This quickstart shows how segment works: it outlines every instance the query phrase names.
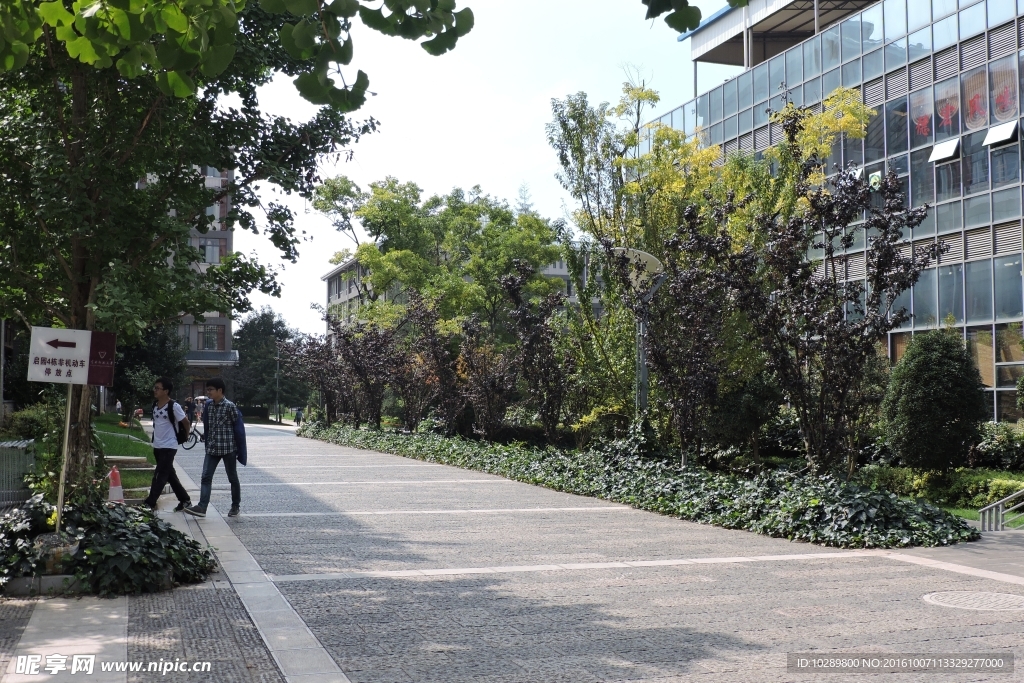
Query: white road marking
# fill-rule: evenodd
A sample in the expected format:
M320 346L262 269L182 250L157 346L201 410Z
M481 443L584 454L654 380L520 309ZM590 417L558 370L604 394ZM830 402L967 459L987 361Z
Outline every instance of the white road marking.
M453 515L529 513L564 512L640 512L636 509L624 506L588 506L586 507L561 507L486 509L406 510L365 511L361 510L321 512L246 513L246 517L254 518L259 517L313 517L391 515Z

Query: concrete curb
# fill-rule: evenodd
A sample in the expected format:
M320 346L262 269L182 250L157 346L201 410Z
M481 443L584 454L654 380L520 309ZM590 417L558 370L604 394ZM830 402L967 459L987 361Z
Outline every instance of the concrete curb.
M222 571L227 577L260 634L266 646L288 683L351 683L331 656L237 537L218 511L211 504L204 519L186 516L188 523L212 547ZM194 481L176 461L175 467L180 481L190 493L197 491Z

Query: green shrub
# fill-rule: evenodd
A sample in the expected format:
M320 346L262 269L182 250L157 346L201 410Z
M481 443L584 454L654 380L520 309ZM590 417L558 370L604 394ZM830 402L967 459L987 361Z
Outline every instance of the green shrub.
M179 584L203 581L216 565L210 552L145 509L112 503L90 502L65 508L66 532L79 539L79 550L65 566L63 571L73 574L89 591L102 595L159 591L167 587L168 578ZM0 589L12 578L37 574L41 568L41 560L33 546L33 539L41 533L52 532L55 506L45 501L42 495L36 495L26 503L0 517Z
M914 336L903 357L893 370L882 408L887 440L906 466L932 470L943 470L967 464L968 454L972 446L980 441L979 425L986 417L983 387L979 373L961 339L954 331L942 330Z
M955 508L978 509L1003 498L1024 487L1024 474L1005 473L993 470L961 468L944 473L919 471L909 468L872 465L862 468L858 473L857 480L867 486L886 490L904 497L923 498L934 504Z
M981 440L972 453L972 466L1015 471L1024 470L1024 429L1021 424L1017 424L1001 422L986 422L981 425Z
M15 439L22 440L34 439L41 442L50 428L61 429L63 425L59 424L59 421L48 415L47 405L40 403L12 413L9 423L4 432Z
M896 494L853 483L844 483L830 476L818 477L781 470L763 473L749 479L695 467L682 470L672 463L648 457L643 446L620 441L582 452L489 443L425 434L406 435L358 430L336 425L328 429L317 423L306 423L298 434L347 446L382 451L416 459L484 471L517 480L575 494L599 497L692 521L838 547L894 547L946 545L978 538L978 534L962 520L926 503L900 499Z

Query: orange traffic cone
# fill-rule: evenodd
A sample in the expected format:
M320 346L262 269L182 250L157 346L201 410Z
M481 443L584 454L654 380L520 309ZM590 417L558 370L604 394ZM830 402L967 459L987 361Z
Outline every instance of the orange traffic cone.
M113 466L108 476L110 480L110 486L108 500L111 502L117 502L124 503L124 498L120 475L116 466Z

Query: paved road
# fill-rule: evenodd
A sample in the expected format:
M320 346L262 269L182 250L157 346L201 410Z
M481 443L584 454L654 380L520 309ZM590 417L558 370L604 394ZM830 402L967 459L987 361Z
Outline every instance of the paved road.
M1024 596L1024 586L900 561L877 554L845 552L684 522L598 500L562 494L484 474L296 438L290 430L249 426L249 467L242 469L242 516L228 521L234 532L351 680L371 682L726 681L855 680L1024 681L1024 611L983 611L935 606L921 597L943 591L978 591ZM786 672L786 652L808 651L930 653L1013 651L1020 663L1016 674L809 675ZM974 547L914 552L934 560L987 567L988 558ZM218 472L212 503L222 511L229 507L228 481ZM202 456L179 451L179 461L198 483ZM1003 556L997 571L1012 572L1020 557Z

